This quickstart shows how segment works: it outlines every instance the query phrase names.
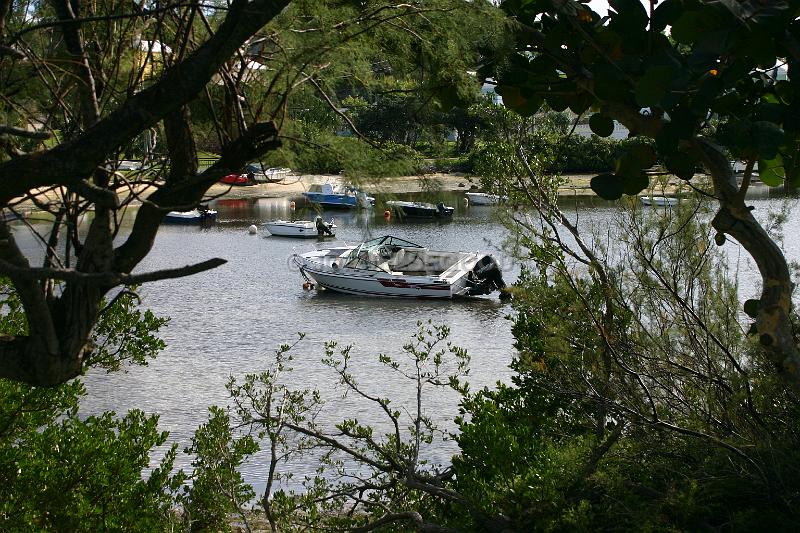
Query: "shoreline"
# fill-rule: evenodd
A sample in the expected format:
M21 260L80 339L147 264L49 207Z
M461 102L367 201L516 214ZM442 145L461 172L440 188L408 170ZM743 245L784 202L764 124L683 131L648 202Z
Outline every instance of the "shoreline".
M205 195L204 203L211 199L243 199L282 198L299 199L311 186L326 183L340 183L347 181L342 175L308 174L291 173L279 183L259 183L252 185L238 186L216 183L209 188ZM479 177L457 173L435 173L422 175L391 177L359 182L359 188L370 194L401 194L425 192L468 192L481 189L470 188L477 185ZM566 181L559 187L558 196L596 196L589 185L595 173L563 175ZM660 194L674 194L680 188L681 180L671 176L660 190ZM50 189L35 195L44 203L56 202L60 199L57 191ZM33 201L28 199L17 202L11 202L15 209L22 211L36 211ZM137 190L137 196L147 197L147 190ZM128 205L140 205L141 201L134 198Z
M359 188L370 194L399 194L440 191L445 192L470 192L473 185L477 185L478 177L456 173L437 173L421 175L393 177L359 183ZM243 186L232 186L216 183L207 191L207 196L232 199L298 197L312 185L327 183L341 183L345 179L340 175L292 174L280 183L265 183ZM559 187L558 195L583 196L596 196L589 184L596 173L564 175L566 182ZM682 182L673 176L663 188L662 193L671 194L676 192Z

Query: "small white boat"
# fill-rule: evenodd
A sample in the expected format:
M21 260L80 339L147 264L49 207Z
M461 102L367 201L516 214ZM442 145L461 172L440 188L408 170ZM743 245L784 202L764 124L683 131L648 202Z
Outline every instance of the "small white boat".
M337 227L332 221L329 223L322 222L320 218L319 223L317 220L311 221L307 220L291 221L277 220L263 223L263 227L267 229L271 235L286 237L307 238L327 236L333 236L332 230ZM318 227L320 221L329 231L322 230Z
M196 209L187 211L171 211L166 214L164 220L165 223L181 224L186 224L205 223L215 221L218 211L209 209Z
M639 196L640 200L643 206L653 206L666 207L678 205L679 199L675 197L657 196Z
M491 194L480 192L469 192L465 194L468 200L470 205L496 205L505 199L498 195Z
M364 242L356 246L341 246L293 255L292 259L298 266L303 277L310 283L335 291L354 295L405 298L449 298L487 294L505 287L499 266L491 255L474 252L435 251L394 236L384 236Z

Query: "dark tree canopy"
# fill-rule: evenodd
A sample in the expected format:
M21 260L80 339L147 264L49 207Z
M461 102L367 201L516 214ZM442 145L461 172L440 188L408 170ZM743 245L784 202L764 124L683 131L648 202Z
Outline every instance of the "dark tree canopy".
M787 262L781 251L755 219L744 198L756 163L761 180L770 185L795 184L800 180L798 153L800 94L796 72L800 58L800 25L796 22L800 1L774 2L679 0L643 3L638 0L610 0L608 17L601 17L586 4L570 0L506 0L501 6L517 23L515 52L483 65L483 75L497 79L497 89L507 105L523 115L533 114L546 103L551 109L590 115L589 123L595 134L609 136L613 119L625 125L633 135L654 138L655 145L637 144L617 160L615 171L594 177L591 188L603 198L613 199L643 191L649 183L644 171L659 159L670 172L694 184L696 169L701 167L710 178L719 207L713 222L722 242L726 234L738 241L757 263L763 282L761 297L748 308L756 319L755 333L775 363L793 384L800 384L800 359L790 321L793 287ZM744 180L737 180L731 162L734 158L747 162ZM779 79L776 65L788 68L788 79Z
M10 279L22 303L28 323L27 334L0 338L0 376L37 385L56 385L81 374L86 368L87 340L100 312L102 298L116 287L195 273L223 264L220 258L178 269L132 274L133 269L150 252L160 223L167 211L191 209L204 199L209 187L225 174L237 171L280 145L280 127L290 112L289 97L304 85L333 109L338 90L357 90L357 74L348 82L328 83L327 79L345 79L344 70L372 69L385 48L386 60L396 71L401 63L394 59L413 57L425 63L417 72L426 89L443 100L457 101L466 76L463 35L448 37L447 28L459 20L450 14L465 3L454 0L406 3L301 1L277 0L239 0L204 2L138 2L71 0L26 3L0 0L0 208L14 211L22 202L31 202L54 218L49 231L40 233L28 224L47 249L40 267L18 247L12 227L0 221L0 273ZM198 130L212 131L220 157L211 167L198 173ZM156 142L163 148L159 158L144 149L147 166L142 172L121 171L118 162L128 153L143 151L137 146ZM129 204L140 203L131 228L121 232L121 221ZM81 215L91 211L87 231L77 229ZM374 33L369 47L358 47L359 38ZM342 57L333 63L329 57L340 49ZM487 5L477 2L465 7L478 10Z

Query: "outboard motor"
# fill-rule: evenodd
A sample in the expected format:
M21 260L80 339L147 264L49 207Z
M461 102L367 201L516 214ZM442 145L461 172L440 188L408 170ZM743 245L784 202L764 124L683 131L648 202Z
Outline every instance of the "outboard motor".
M318 236L324 236L325 234L332 235L333 234L330 228L324 221L320 215L315 218L315 225L317 230Z
M488 294L496 290L501 290L501 298L504 298L508 293L502 290L507 286L502 277L500 268L496 260L490 255L486 255L480 259L469 274L470 279L473 284L466 293L471 296L476 295Z

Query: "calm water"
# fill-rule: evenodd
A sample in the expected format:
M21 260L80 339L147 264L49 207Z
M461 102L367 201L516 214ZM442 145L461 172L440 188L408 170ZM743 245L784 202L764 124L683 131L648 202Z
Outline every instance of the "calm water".
M216 257L226 258L227 265L192 277L149 284L140 289L143 306L172 321L161 333L168 346L148 367L133 367L126 373L107 374L93 371L85 379L89 396L82 402L85 415L111 410L121 413L134 408L160 414L160 428L170 431L170 440L187 446L196 427L207 419L208 405L228 405L225 383L229 377L265 370L277 345L295 340L299 331L307 337L293 350L295 371L289 384L302 388L318 388L331 403L322 414L323 421L333 422L347 416L385 428L377 410L341 396L333 373L321 364L324 342L335 339L340 345L353 344L351 368L366 391L393 398L395 403L411 405L414 385L390 375L376 360L378 352L398 356L420 320L449 325L453 342L467 349L472 359L469 381L474 389L510 379L508 365L514 355L509 304L500 302L496 294L467 300L442 302L362 298L303 290L301 276L288 259L292 253L313 249L318 243L270 236L264 231L250 236L247 226L291 215L288 199L217 200L218 222L210 227L162 226L153 250L137 271L176 267ZM392 234L438 250L480 250L496 254L508 283L514 283L520 269L499 248L506 234L489 207L464 207L462 194L450 194L445 199L458 210L451 222L386 222L379 213L325 211L324 219L335 219L337 238L356 243L375 236ZM580 201L580 223L596 230L608 227L616 209L593 198ZM452 419L457 413L457 398L452 394L436 392L427 397L426 408L445 429L452 429ZM744 297L754 296L757 287L752 265L733 243L725 248L737 265ZM791 216L785 228L787 256L800 259L800 223ZM245 467L245 478L259 488L266 470L263 456L257 456ZM759 216L778 209L783 203L760 195L751 200ZM445 463L455 448L447 442L426 454L429 459ZM315 463L293 464L295 472L312 473ZM189 458L180 455L178 466L188 467ZM614 234L606 231L605 238L611 242Z
M192 277L149 284L140 289L143 305L157 314L172 317L162 336L169 346L147 368L132 367L128 373L105 374L96 371L85 378L89 395L83 404L85 414L111 410L123 412L136 407L160 415L160 426L170 432L170 440L187 445L196 427L206 420L208 405L228 405L228 396L224 385L229 377L265 370L277 345L297 339L297 332L304 332L306 337L295 349L293 385L320 389L332 403L322 418L332 423L346 414L379 426L384 423L375 409L340 398L334 374L320 363L326 340L353 345L351 367L363 387L372 393L394 398L396 403L409 403L413 397L413 384L393 377L375 360L378 353L401 355L401 348L416 330L418 320L449 325L453 342L467 349L472 359L469 380L473 387L490 386L509 377L508 365L513 355L509 304L499 302L497 294L463 301L450 301L366 299L327 292L303 291L301 275L289 260L290 254L314 249L318 242L269 236L265 231L253 236L247 233L248 225L291 216L288 199L217 200L218 222L209 228L163 225L153 250L138 271L182 266L217 256L229 260L223 267ZM386 222L379 213L325 211L322 216L337 223L337 239L354 242L389 233L435 249L492 251L501 262L507 284L516 280L518 269L499 249L505 233L487 206L465 209L460 196L448 199L450 204L458 202L459 211L451 222ZM426 406L445 427L457 413L457 398L452 394L433 393ZM248 480L258 486L265 471L263 459L258 457L245 469ZM454 448L449 444L438 449L431 459L446 461ZM293 467L310 474L314 464Z

